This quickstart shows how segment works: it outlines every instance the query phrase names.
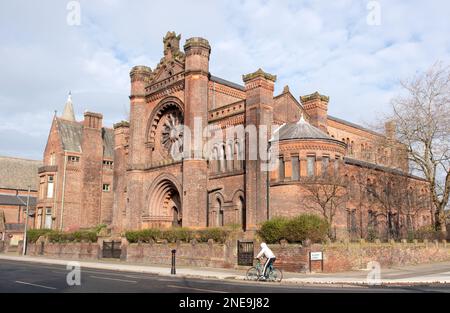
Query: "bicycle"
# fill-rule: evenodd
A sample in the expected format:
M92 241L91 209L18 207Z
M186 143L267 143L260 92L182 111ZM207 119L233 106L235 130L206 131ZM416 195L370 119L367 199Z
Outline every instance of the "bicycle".
M257 259L256 265L247 270L246 277L247 280L256 281L262 280L277 282L281 282L283 275L282 271L274 267L272 263L267 270L267 278L263 279L263 266L260 261L261 260Z

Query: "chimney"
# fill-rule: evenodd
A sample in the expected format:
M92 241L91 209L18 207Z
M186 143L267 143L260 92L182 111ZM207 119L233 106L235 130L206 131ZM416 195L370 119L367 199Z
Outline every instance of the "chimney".
M388 139L395 139L396 128L396 124L394 120L390 120L385 123L385 134Z
M84 114L84 119L83 126L84 128L97 129L102 129L102 121L103 117L102 114L98 113L90 112L86 111Z

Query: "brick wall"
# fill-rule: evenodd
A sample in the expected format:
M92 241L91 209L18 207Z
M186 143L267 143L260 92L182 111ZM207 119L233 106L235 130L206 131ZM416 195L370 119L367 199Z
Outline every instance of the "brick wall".
M91 260L98 259L101 255L101 246L97 243L47 243L47 241L44 245L43 255L50 257L64 259L72 259ZM27 255L34 256L41 255L41 243L39 242L35 244L28 244L27 251Z
M218 244L211 241L207 243L179 243L129 244L126 248L127 261L139 263L160 264L171 265L171 251L176 248L176 264L183 266L210 267L233 268L237 259L236 247L233 243L229 242L225 244Z
M279 245L268 245L277 257L276 266L286 271L301 272L303 265L305 270L309 270L308 256L310 251L323 251L324 259L324 272L338 272L362 269L366 268L368 263L372 261L380 262L381 267L386 268L396 266L410 265L435 262L450 261L450 247L444 242L439 243L433 242L423 243L374 243L314 245L310 247L303 247L300 245L291 244ZM320 262L316 261L312 263L312 271L320 271ZM256 251L259 246L255 245Z

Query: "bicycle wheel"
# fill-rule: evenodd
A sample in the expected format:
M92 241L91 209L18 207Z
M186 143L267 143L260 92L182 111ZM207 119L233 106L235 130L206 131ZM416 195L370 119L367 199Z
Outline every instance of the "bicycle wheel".
M281 282L281 281L283 277L282 271L276 268L273 268L269 273L269 280L272 281L277 282Z
M257 268L256 267L252 267L247 271L246 276L246 278L247 280L256 281L259 279L259 272Z

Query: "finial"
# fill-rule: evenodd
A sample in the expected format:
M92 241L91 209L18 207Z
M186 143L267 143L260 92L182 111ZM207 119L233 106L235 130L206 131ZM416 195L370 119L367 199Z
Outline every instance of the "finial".
M296 123L299 124L307 122L305 121L303 113L301 113L301 116L298 122Z

